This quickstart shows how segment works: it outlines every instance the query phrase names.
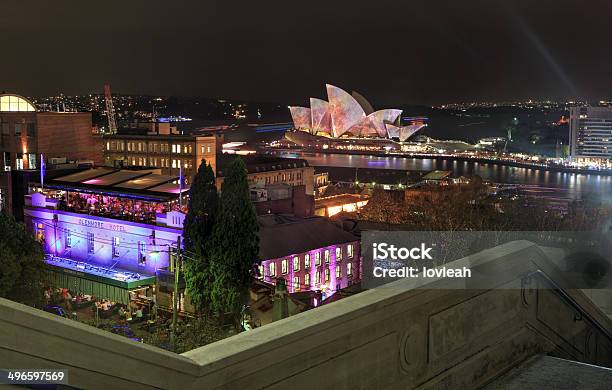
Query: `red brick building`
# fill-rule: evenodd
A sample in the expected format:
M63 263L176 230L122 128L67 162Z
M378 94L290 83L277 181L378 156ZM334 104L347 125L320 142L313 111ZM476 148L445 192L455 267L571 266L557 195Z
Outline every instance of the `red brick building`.
M44 154L45 159L58 158L65 158L69 160L88 160L100 165L103 161L103 146L101 137L93 134L91 113L87 112L76 113L70 112L38 112L33 104L27 99L18 95L0 94L0 167L4 170L38 169L40 165L40 154Z

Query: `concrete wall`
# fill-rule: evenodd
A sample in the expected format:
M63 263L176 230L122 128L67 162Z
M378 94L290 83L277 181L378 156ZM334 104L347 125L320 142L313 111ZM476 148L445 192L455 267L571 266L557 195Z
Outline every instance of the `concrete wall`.
M612 327L609 320L579 291L564 291L574 304L562 299L558 291L542 288L540 279L531 274L538 269L553 280L562 277L539 248L527 242L521 241L507 244L455 262L457 268L466 265L504 274L506 278L493 290L466 290L456 281L443 281L441 285L419 286L420 281L406 280L365 292L180 355L175 355L4 300L0 301L0 360L5 367L68 367L72 386L89 388L161 388L180 389L244 388L349 389L472 388L485 384L536 353L544 352L579 361L612 366Z

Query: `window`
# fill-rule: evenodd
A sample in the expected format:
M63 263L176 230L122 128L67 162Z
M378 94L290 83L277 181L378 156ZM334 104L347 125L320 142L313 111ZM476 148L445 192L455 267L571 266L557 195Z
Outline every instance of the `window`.
M308 273L304 275L304 283L307 288L310 287L310 273L309 275Z
M88 253L92 254L93 253L95 252L95 247L94 234L90 232L88 232L87 235L87 243Z
M21 136L21 132L22 130L21 125L20 123L16 123L15 126L15 136Z
M294 256L293 259L293 270L295 271L299 271L300 269L300 263L299 258L298 256Z
M269 265L269 276L274 277L276 276L276 266L275 262L271 262Z
M348 262L350 263L347 263L347 276L351 276L352 274L352 263Z
M27 154L28 160L28 169L36 169L37 167L37 163L36 154L32 153L28 153L30 154Z
M324 253L324 257L325 263L329 263L330 259L330 251L326 249Z
M304 259L304 267L305 269L309 269L310 267L310 254L305 254Z
M259 265L258 268L258 273L257 278L259 279L263 279L264 277L264 267L263 265Z
M315 253L315 266L320 266L321 264L321 252L319 251Z
M315 271L315 285L318 286L320 284L321 280L321 274L318 270L316 273Z
M340 265L336 265L335 274L336 272L336 278L337 280L341 278L341 269Z
M283 259L281 265L281 273L283 274L287 274L288 270L288 261L287 259Z
M336 255L336 261L341 261L342 259L342 248L340 247L336 247L336 251L335 249Z
M326 268L325 271L325 279L324 279L326 283L329 282L330 278L330 273L329 268Z
M27 136L30 137L35 137L36 133L36 128L35 123L27 123Z
M42 243L44 240L44 225L41 223L36 223L34 224L35 234L36 240Z
M139 241L138 244L138 253L139 255L138 260L138 264L141 265L145 265L146 263L146 246L145 242Z
M112 256L115 257L119 257L119 247L120 241L119 237L113 237L112 240Z
M66 231L65 240L65 247L67 248L71 248L72 245L71 232L72 231L68 230Z
M295 276L293 279L293 290L295 291L299 291L300 289L300 280L299 276Z
M24 168L23 159L23 154L21 153L17 153L16 156L16 160L15 167L17 170L21 170Z
M353 244L349 244L348 246L347 244L347 254L348 258L353 258Z

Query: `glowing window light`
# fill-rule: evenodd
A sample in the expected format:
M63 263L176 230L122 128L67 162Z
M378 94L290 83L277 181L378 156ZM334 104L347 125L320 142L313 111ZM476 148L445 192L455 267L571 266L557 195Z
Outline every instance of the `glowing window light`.
M35 112L36 108L28 101L26 99L16 95L0 95L0 112Z

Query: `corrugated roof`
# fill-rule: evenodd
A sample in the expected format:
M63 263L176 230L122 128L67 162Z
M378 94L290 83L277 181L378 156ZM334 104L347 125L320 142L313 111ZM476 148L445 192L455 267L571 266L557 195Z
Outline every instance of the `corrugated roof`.
M87 180L81 181L81 183L93 185L112 186L123 182L129 180L139 177L150 175L151 171L142 170L142 171L121 170L106 175L94 178Z
M178 184L171 183L178 180L178 176L159 175L149 169L139 170L135 170L104 168L96 168L54 178L46 182L46 186L66 189L72 191L79 191L92 192L122 197L127 197L150 198L156 200L165 200L172 199L178 196L179 191ZM185 186L183 193L187 192L189 187Z
M174 176L164 175L149 175L145 176L126 181L115 186L118 187L132 189L146 189L160 185L176 179Z
M70 182L75 183L80 182L116 172L118 171L118 169L106 168L93 168L71 174L64 176L54 178L54 180L65 182Z
M171 194L179 194L179 185L174 183L164 183L166 184L159 185L148 189L148 191L158 192L162 193ZM185 186L183 189L183 193L184 193L188 192L189 188L189 186Z

